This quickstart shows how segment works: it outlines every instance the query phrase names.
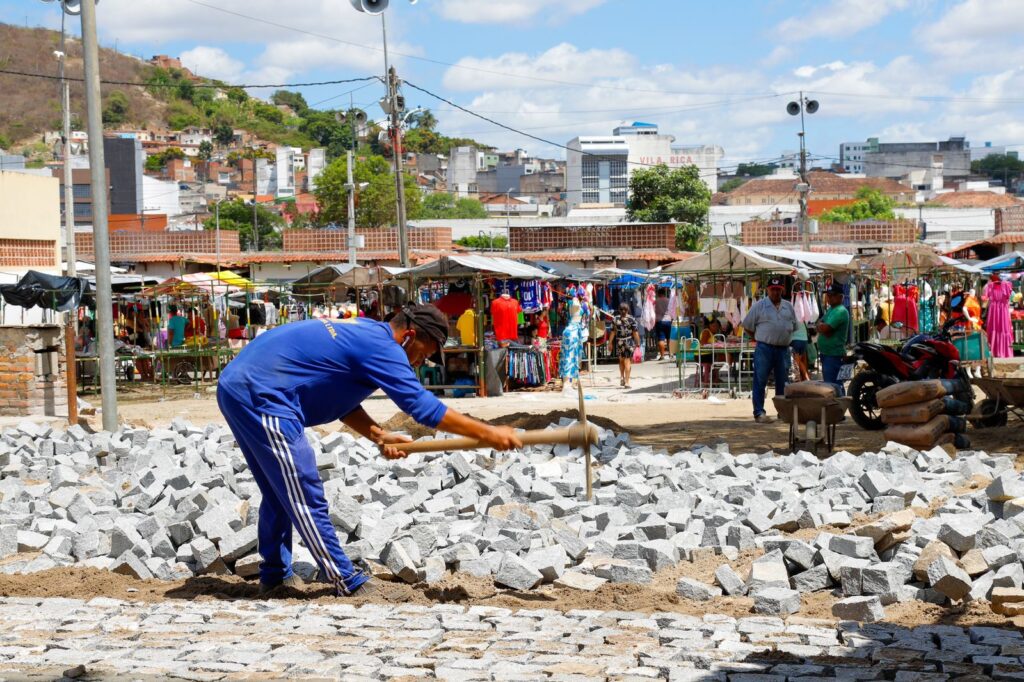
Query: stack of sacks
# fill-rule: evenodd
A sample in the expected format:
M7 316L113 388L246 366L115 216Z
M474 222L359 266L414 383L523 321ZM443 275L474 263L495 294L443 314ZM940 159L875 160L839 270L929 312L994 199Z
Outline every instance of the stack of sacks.
M888 439L917 449L927 449L951 442L958 448L969 448L969 441L963 433L966 427L966 419L962 416L970 412L970 405L951 396L961 388L957 380L930 380L898 383L878 391L876 398L881 411L881 419L887 426L885 434Z

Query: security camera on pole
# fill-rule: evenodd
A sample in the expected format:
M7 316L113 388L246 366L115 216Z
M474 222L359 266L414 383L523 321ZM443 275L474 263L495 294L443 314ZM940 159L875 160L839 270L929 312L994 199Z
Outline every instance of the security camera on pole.
M397 196L396 202L400 264L403 267L409 267L408 241L402 164L401 115L405 108L404 98L399 92L400 81L395 71L388 62L385 15L384 10L389 6L389 0L349 0L354 8L361 12L372 14L381 14L387 94L380 102L382 108L389 117L389 133L392 143ZM411 4L416 4L417 0L409 0Z
M799 100L788 102L787 111L792 116L800 115L801 125L801 130L799 134L800 142L800 182L797 186L800 196L800 229L802 240L802 247L804 251L809 251L810 233L812 229L817 232L816 221L808 222L808 198L810 187L806 172L806 153L804 119L804 113L813 114L818 111L819 107L818 101L805 98L802 91L799 94Z

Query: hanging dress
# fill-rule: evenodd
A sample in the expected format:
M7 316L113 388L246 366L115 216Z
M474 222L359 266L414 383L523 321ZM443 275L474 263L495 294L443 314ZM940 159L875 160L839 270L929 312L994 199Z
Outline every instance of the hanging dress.
M577 379L579 375L580 360L582 354L583 344L586 334L581 313L581 304L574 298L568 303L569 321L564 330L561 338L559 362L559 373L562 379Z
M656 296L654 285L647 285L641 320L642 325L647 331L651 331L654 327L656 322L655 302Z
M901 324L906 331L916 333L918 329L918 287L914 285L895 284L892 289L893 295L893 304L891 318L891 325Z
M1012 294L1012 285L1007 281L986 283L983 294L988 301L988 310L985 328L988 338L992 356L1000 358L1013 356L1013 332L1010 317L1010 301Z

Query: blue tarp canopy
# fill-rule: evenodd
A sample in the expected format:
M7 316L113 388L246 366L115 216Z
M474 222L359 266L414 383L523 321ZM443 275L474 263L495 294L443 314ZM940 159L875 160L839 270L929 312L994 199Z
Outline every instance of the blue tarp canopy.
M990 272L1008 270L1017 270L1024 269L1024 252L1014 251L977 264L975 267L985 272Z

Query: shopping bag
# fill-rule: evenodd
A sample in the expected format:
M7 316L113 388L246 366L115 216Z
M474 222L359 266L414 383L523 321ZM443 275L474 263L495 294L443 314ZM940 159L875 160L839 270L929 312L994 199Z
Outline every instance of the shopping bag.
M640 347L636 347L633 352L632 363L641 363L643 359L643 353Z

